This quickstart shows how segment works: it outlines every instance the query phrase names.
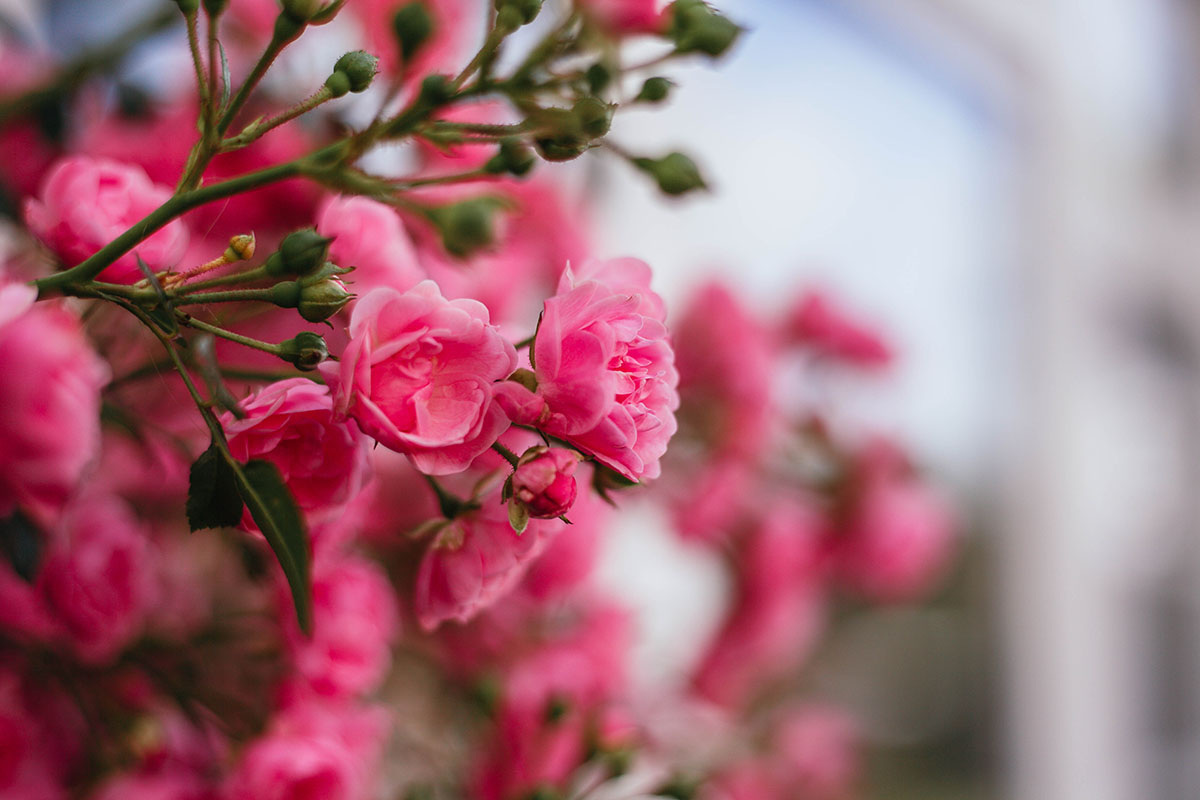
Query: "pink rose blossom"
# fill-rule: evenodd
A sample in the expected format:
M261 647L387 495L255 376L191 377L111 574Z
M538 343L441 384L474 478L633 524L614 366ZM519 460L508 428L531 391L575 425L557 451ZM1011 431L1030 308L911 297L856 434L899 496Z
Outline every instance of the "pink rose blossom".
M858 747L858 731L854 720L838 707L812 705L791 710L776 730L774 738L774 766L781 785L798 789L802 796L814 800L846 800L856 795L853 790L861 769Z
M881 368L891 363L894 357L892 348L879 332L851 316L826 293L814 289L801 295L790 312L787 320L785 336L798 344L812 348L821 354L864 368Z
M381 707L358 708L341 704L333 706L309 702L293 706L278 714L264 736L250 744L223 792L224 800L367 800L375 796L378 769L389 726L387 714Z
M667 22L663 9L657 0L580 0L580 8L599 25L613 34L659 33L663 30Z
M141 167L78 155L61 159L51 170L44 181L39 198L27 200L25 207L26 221L33 232L58 254L68 268L86 259L166 201L172 194L168 187L152 183ZM152 270L160 270L177 264L187 248L188 232L182 221L174 220L154 233L99 273L99 279L119 283L133 283L143 278L135 260L140 256Z
M529 419L529 390L513 382L504 383L501 394L507 410L522 422L534 423L551 434L564 438L631 480L659 477L659 462L676 427L674 412L679 404L674 357L665 326L665 307L660 297L649 289L650 268L637 259L619 259L605 262L590 262L577 272L564 272L557 295L546 300L534 348L537 394L545 404L535 419Z
M340 266L355 269L346 278L358 295L379 287L388 287L403 292L416 285L426 275L418 262L414 246L395 210L364 197L335 196L325 201L318 213L317 229L324 235L334 237L330 250L330 259Z
M328 388L303 377L271 383L241 403L245 417L239 420L227 413L222 418L232 455L239 460L265 459L276 465L301 509L314 523L335 515L363 488L367 475L369 442L350 421L335 417ZM244 523L253 526L247 511Z
M37 579L38 592L67 639L81 659L91 663L107 663L141 631L149 609L153 601L153 557L146 531L124 503L114 497L98 495L79 498L69 507L53 537Z
M297 670L317 694L327 697L346 699L367 694L380 686L391 663L391 644L398 631L397 600L387 576L374 562L351 556L317 561L313 579L314 626L311 638L300 632L290 611L291 597L286 596L283 618L287 620L287 642Z
M510 525L505 507L500 503L497 493L481 499L481 508L457 518L439 532L423 557L417 577L415 611L421 627L429 631L450 618L465 623L509 592L520 580L528 566L563 527L561 522L533 520L522 534L517 534Z
M35 290L28 286L0 283L0 412L0 518L11 514L16 505L37 513L60 509L77 485L86 466L94 459L99 447L100 388L108 381L108 370L87 343L77 317L55 302L34 304Z
M94 794L90 795L90 800L211 800L214 796L213 790L203 778L187 770L178 768L159 772L136 772L119 775L106 781Z
M351 339L338 364L324 364L321 369L333 387L336 410L353 417L363 431L388 448L407 454L417 468L428 474L445 474L463 471L475 457L489 448L509 422L493 396L493 384L513 372L517 363L514 347L490 324L486 307L469 299L446 301L433 281L423 281L405 293L379 288L361 298L352 313L349 331Z
M56 741L54 730L47 724L46 709L30 701L25 692L21 677L6 664L0 667L0 797L27 800L65 800L69 796L64 781L72 766L61 741Z
M847 529L834 544L839 573L848 584L863 595L877 602L901 602L915 599L928 591L948 563L952 549L954 530L953 515L947 502L930 487L912 477L892 477L869 479L861 490Z
M566 513L570 509L576 498L577 490L574 474L579 463L579 456L573 451L562 448L542 448L532 448L522 455L512 477L513 501L521 503L533 518L544 519L554 518Z
M817 575L818 545L823 523L814 510L802 505L776 500L765 503L771 510L749 536L739 557L738 594L733 610L702 661L694 680L700 695L729 708L742 707L765 682L794 668L810 651L822 629L823 605Z

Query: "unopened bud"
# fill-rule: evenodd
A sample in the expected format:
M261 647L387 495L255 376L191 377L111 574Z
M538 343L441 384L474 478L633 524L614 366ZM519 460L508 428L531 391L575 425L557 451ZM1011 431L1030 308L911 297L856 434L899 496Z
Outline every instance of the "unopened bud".
M508 138L501 141L498 153L486 162L484 169L488 172L494 174L508 173L518 177L527 174L534 166L536 159L530 148L518 139Z
M668 96L673 85L671 81L662 77L651 77L645 81L638 95L636 97L634 101L652 103L658 103L664 101Z
M727 51L740 34L742 29L707 5L703 0L676 0L670 8L671 22L669 32L678 53L702 53L715 58Z
M346 288L340 279L335 276L330 276L313 283L302 286L297 307L300 316L310 322L322 322L327 320L343 308L354 296Z
M254 233L233 236L229 241L229 245L223 254L224 260L230 263L247 260L253 257L256 247L256 241Z
M697 167L691 159L682 153L674 152L659 159L641 158L633 158L633 164L653 178L662 192L671 196L681 195L694 190L708 188Z
M299 333L293 338L280 343L280 352L279 357L304 371L311 371L328 358L328 350L324 339L318 334L308 331L304 331Z
M228 0L203 0L203 5L207 14L214 18L222 14L228 5Z
M199 0L174 0L184 15L189 17L197 13L199 8Z
M359 93L365 90L371 83L378 69L378 59L364 51L359 50L346 53L335 63L334 70L324 84L334 97L340 97L349 92Z
M607 134L610 128L614 107L595 97L583 97L576 101L572 108L572 112L576 118L583 133L590 138L598 138Z
M392 19L392 25L402 59L406 62L410 61L417 52L430 38L434 32L435 24L427 6L422 0L407 5L396 11Z
M451 79L447 75L433 74L426 77L422 82L419 97L421 101L432 107L438 107L444 105L453 97L454 91Z
M298 22L306 23L317 14L323 4L321 0L281 0L281 5L283 13Z
M611 83L612 75L612 71L603 63L597 62L590 66L585 73L585 77L589 87L593 94L598 94L604 90Z
M322 236L313 228L305 228L291 233L284 237L278 250L270 256L264 264L267 274L274 276L293 276L300 277L314 273L325 264L332 238Z
M458 257L465 257L478 250L490 246L495 239L494 216L502 202L493 197L478 197L431 209L428 216L440 232L443 245L447 252Z
M533 447L526 451L520 458L512 477L512 501L523 506L531 518L549 519L563 515L572 507L577 495L577 486L574 474L579 462L579 455L573 451L562 448Z
M503 28L511 30L532 22L540 12L542 5L542 0L494 0L494 6L498 12L497 25L501 28L499 16L511 13L511 22L507 21ZM506 9L512 9L512 12L507 12Z

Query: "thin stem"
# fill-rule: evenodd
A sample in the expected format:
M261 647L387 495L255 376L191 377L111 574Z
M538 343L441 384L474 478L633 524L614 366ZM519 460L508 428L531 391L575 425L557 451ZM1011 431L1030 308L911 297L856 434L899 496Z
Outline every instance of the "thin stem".
M217 125L217 131L221 136L226 132L236 116L275 59L284 48L298 37L299 29L292 36L281 36L278 24L273 32L271 40L232 100L229 104Z
M299 103L275 116L255 125L249 126L235 137L224 140L221 144L219 150L225 152L243 147L257 140L271 130L292 120L312 110L333 98L331 91L328 87L322 86L319 90Z
M466 509L470 504L449 492L431 475L422 473L422 475L433 490L437 498L442 515L449 520L453 519Z
M304 159L297 159L224 181L174 195L160 206L84 261L72 268L35 281L40 297L47 297L59 292L67 285L89 281L147 237L187 211L213 201L303 174L307 165Z
M494 176L495 175L484 169L477 169L461 173L417 179L398 179L391 182L397 189L411 189L429 186L450 184Z
M492 60L498 47L510 32L493 26L489 31L483 44L472 59L453 81L452 86L456 90L477 70Z
M194 283L178 285L171 290L180 297L186 296L198 291L243 283L247 283L261 279L267 276L266 268L262 266L243 272L234 272Z
M514 348L518 350L528 348L535 342L536 334L534 334L514 344Z
M206 113L210 102L211 95L200 50L200 46L197 28L197 14L193 12L185 16L189 46L196 75L198 92L202 109L202 113Z
M494 442L491 447L494 451L501 455L514 469L518 466L519 460L518 456L504 445L499 442Z
M245 289L219 292L195 293L190 293L175 301L174 305L185 305L250 301L269 301L271 296L271 289Z
M180 321L182 324L212 333L214 335L242 345L278 356L281 354L282 350L279 345L266 342L236 333L217 326L206 323L193 317L188 317Z

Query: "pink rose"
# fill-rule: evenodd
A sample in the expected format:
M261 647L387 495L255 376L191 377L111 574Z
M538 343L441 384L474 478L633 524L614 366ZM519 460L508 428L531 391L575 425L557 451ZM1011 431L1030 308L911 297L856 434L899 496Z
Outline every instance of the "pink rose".
M679 404L674 356L665 326L665 307L660 297L649 289L650 268L637 259L619 259L605 262L588 262L577 272L565 271L557 295L546 300L534 348L537 394L544 405L536 418L529 419L529 391L515 382L506 382L500 392L507 409L522 422L534 423L551 434L564 438L631 480L659 476L659 462L676 427L674 412Z
M840 575L850 586L867 598L877 602L901 602L916 599L929 590L944 569L951 555L954 533L953 515L947 502L931 488L910 477L871 478L862 488L847 528L834 543L837 567Z
M10 515L16 505L41 513L61 508L77 485L85 467L94 459L99 447L100 388L108 381L108 369L92 350L75 315L58 303L34 303L35 289L22 285L0 283L0 482L0 518Z
M152 183L142 168L105 159L71 156L61 160L51 169L42 186L40 199L27 199L25 210L26 224L70 267L83 261L165 202L173 194L168 187ZM176 265L186 249L189 232L181 220L173 220L104 269L98 276L101 280L122 283L134 283L143 277L135 260L139 255L153 271Z
M226 800L368 800L376 795L377 773L389 726L388 714L381 708L358 708L341 704L333 706L309 702L287 708L276 716L267 732L246 749L223 794Z
M429 631L450 618L464 623L505 595L519 582L529 564L542 552L549 541L564 525L559 522L533 520L522 534L517 534L510 525L505 507L498 502L498 495L492 494L483 498L479 509L458 517L439 532L423 557L417 577L415 611L421 627Z
M177 768L159 772L136 772L121 774L106 781L94 794L90 795L90 800L210 800L214 797L212 787L199 775L184 769Z
M379 687L391 663L391 644L398 631L397 600L387 576L375 563L353 556L342 556L334 560L317 560L313 578L314 627L311 638L300 633L290 612L290 595L285 598L287 644L299 673L319 696L344 699L367 694Z
M739 583L733 609L704 658L694 679L700 695L728 708L743 707L764 682L788 673L809 653L821 630L823 618L823 600L817 576L818 546L823 524L816 512L805 506L768 499L762 503L771 511L749 535L738 558Z
M579 6L587 15L603 28L615 35L643 33L659 33L664 29L666 22L664 10L656 0L580 0Z
M39 595L79 657L89 663L105 663L112 659L141 632L150 606L153 602L153 557L146 530L123 502L114 497L99 495L80 498L69 507L58 529L54 533L36 582Z
M362 430L388 448L408 455L418 469L428 474L445 474L463 471L475 457L489 448L509 423L493 396L493 384L514 372L517 362L514 348L490 322L485 306L469 299L446 301L433 281L423 281L405 293L379 288L362 297L351 314L350 339L339 364L322 364L322 370L332 386L337 410L354 418Z
M406 292L426 276L418 261L414 247L399 217L394 209L366 198L335 196L325 201L318 213L317 229L324 235L334 237L329 256L338 266L355 268L347 278L358 295L375 288L386 287Z
M532 518L545 519L554 518L566 513L570 509L576 498L577 488L574 474L579 463L579 456L573 451L562 448L537 447L526 451L521 457L512 477L513 501L523 504Z
M838 707L813 705L790 710L774 734L774 766L781 785L798 790L803 797L815 800L844 800L855 796L854 788L861 770L857 727L853 719Z
M28 698L21 677L6 664L0 667L0 797L27 800L65 800L69 796L65 783L73 767L67 751L74 749L77 743L58 740L55 735L65 733L53 729L47 718L47 709Z
M812 348L823 355L865 368L880 368L889 365L894 357L893 349L879 332L849 314L826 293L811 289L800 296L791 310L786 323L785 336L798 344Z
M221 418L233 457L244 462L254 459L264 459L276 465L300 507L313 523L336 515L362 488L367 478L369 441L347 420L335 416L328 388L305 378L295 378L269 384L241 403L245 417L239 420L227 413ZM253 527L247 510L243 523Z

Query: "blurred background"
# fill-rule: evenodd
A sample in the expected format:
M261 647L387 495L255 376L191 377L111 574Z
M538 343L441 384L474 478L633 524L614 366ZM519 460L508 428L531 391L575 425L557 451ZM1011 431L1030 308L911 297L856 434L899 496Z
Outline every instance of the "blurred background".
M869 745L870 798L1062 800L1192 800L1200 796L1200 548L1200 192L1200 4L1186 0L719 0L719 7L749 32L720 65L666 68L682 88L667 107L619 115L612 137L642 151L685 149L701 164L713 191L668 203L622 160L597 155L581 175L597 223L594 237L603 256L637 254L651 263L667 303L680 303L704 278L725 275L772 315L798 286L823 285L880 324L901 352L900 366L862 392L860 413L904 439L963 510L964 542L956 571L930 605L869 613L844 626L819 656L813 681L860 716ZM609 580L645 611L642 664L661 671L713 613L692 591L707 579L705 563L690 564L653 520L635 520L607 557ZM0 0L7 25L51 18L50 34L62 48L117 17L87 14L109 0ZM670 557L684 567L676 581L651 580L628 565ZM128 79L153 84L162 62L152 48L130 64Z

